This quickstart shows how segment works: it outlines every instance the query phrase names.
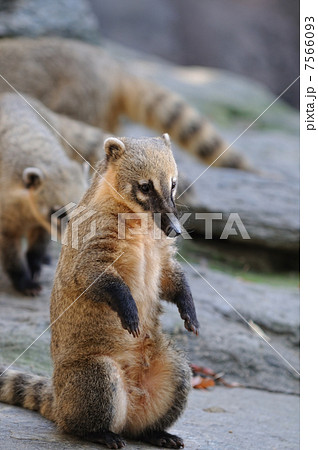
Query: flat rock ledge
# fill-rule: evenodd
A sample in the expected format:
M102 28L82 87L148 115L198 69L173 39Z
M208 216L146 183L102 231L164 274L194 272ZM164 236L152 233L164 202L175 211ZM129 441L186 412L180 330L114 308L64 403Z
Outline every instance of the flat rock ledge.
M280 394L276 394L249 389L216 387L208 391L199 391L193 390L190 396L188 408L183 416L170 431L184 437L186 449L214 450L259 449L273 449L277 448L291 450L299 448L299 397ZM53 424L34 412L28 411L18 407L0 404L0 433L1 439L0 448L8 450L39 450L48 448L53 450L82 449L101 449L106 447L95 444L84 442L58 432ZM149 450L156 448L142 443L128 442L125 448L133 450Z

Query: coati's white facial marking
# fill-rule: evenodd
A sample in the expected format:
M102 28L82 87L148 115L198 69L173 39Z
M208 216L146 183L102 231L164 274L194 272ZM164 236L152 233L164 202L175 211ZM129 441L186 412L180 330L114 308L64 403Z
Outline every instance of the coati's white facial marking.
M160 183L158 179L153 179L152 182L153 180L154 189L159 193L161 193L161 188Z
M137 199L141 202L145 202L147 200L148 196L145 192L144 194L141 190L138 190L136 193Z
M171 191L173 198L174 198L176 194L177 179L175 176L173 179L172 177L171 184Z

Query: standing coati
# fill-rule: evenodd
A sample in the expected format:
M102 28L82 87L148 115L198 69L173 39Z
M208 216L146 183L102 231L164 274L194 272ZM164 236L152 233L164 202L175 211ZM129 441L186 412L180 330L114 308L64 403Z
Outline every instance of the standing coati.
M37 280L42 264L47 258L47 247L50 240L50 214L70 202L77 202L87 187L83 166L70 159L54 134L31 108L18 95L6 93L0 96L0 247L2 265L17 290L26 295L35 295L40 292L41 287ZM27 250L25 256L23 250L23 238L27 238Z
M160 138L110 138L105 141L106 158L97 168L116 191L97 176L78 206L95 211L91 219L83 223L79 231L80 238L86 237L93 219L96 224L96 233L88 240L82 238L78 250L72 247L72 217L66 231L68 245L63 247L57 269L51 299L51 351L54 364L53 386L49 380L8 370L0 378L0 401L19 405L36 410L56 423L61 430L80 436L87 440L104 444L108 448L122 448L125 444L124 437L146 441L161 447L176 448L184 447L182 439L164 431L175 422L184 409L190 388L190 368L182 355L162 332L159 318L161 311L160 298L175 303L187 330L197 334L199 326L191 293L180 266L175 260L173 240L165 237L174 231L176 235L181 233L174 200L177 180L177 168L172 154L168 134ZM122 218L121 214L134 214L125 223L126 237L118 239L118 228ZM147 219L142 235L140 221L145 215ZM161 213L162 221L158 222L154 213Z
M217 134L211 123L177 95L154 83L130 74L124 65L115 60L106 50L77 41L58 38L42 38L38 39L17 38L13 39L0 39L0 58L1 76L20 92L26 93L41 100L47 107L54 111L101 128L109 132L115 132L120 115L125 115L134 120L161 132L168 132L177 143L208 164L246 169L250 169L248 164L242 156L230 149L217 159L228 146ZM2 78L0 84L0 93L12 89Z

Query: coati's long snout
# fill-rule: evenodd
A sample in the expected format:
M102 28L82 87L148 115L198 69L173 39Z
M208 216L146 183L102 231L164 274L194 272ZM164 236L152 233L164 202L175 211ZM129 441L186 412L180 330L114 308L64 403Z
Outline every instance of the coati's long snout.
M171 237L175 237L181 235L181 227L179 222L176 216L172 213L164 213L161 217L161 228L164 233L168 236Z
M178 213L175 207L167 208L159 213L154 214L154 221L159 228L164 232L166 236L171 237L176 237L180 235L182 231L181 226L178 219Z

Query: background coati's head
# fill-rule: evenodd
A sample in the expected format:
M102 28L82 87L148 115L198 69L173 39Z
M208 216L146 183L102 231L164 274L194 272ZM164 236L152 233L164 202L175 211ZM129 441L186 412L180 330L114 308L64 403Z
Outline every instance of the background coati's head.
M167 236L173 236L181 234L181 228L177 216L175 201L178 174L176 164L172 153L170 139L168 134L164 134L161 138L108 138L104 143L107 161L107 168L106 175L107 179L121 196L120 201L125 203L131 210L138 213L142 212L161 213L160 220L155 220L157 224Z
M78 203L88 186L85 168L75 161L64 159L63 164L50 165L48 168L42 165L37 167L27 167L23 170L22 179L25 188L29 193L29 203L30 211L37 220L43 219L49 222L53 213L70 203Z

